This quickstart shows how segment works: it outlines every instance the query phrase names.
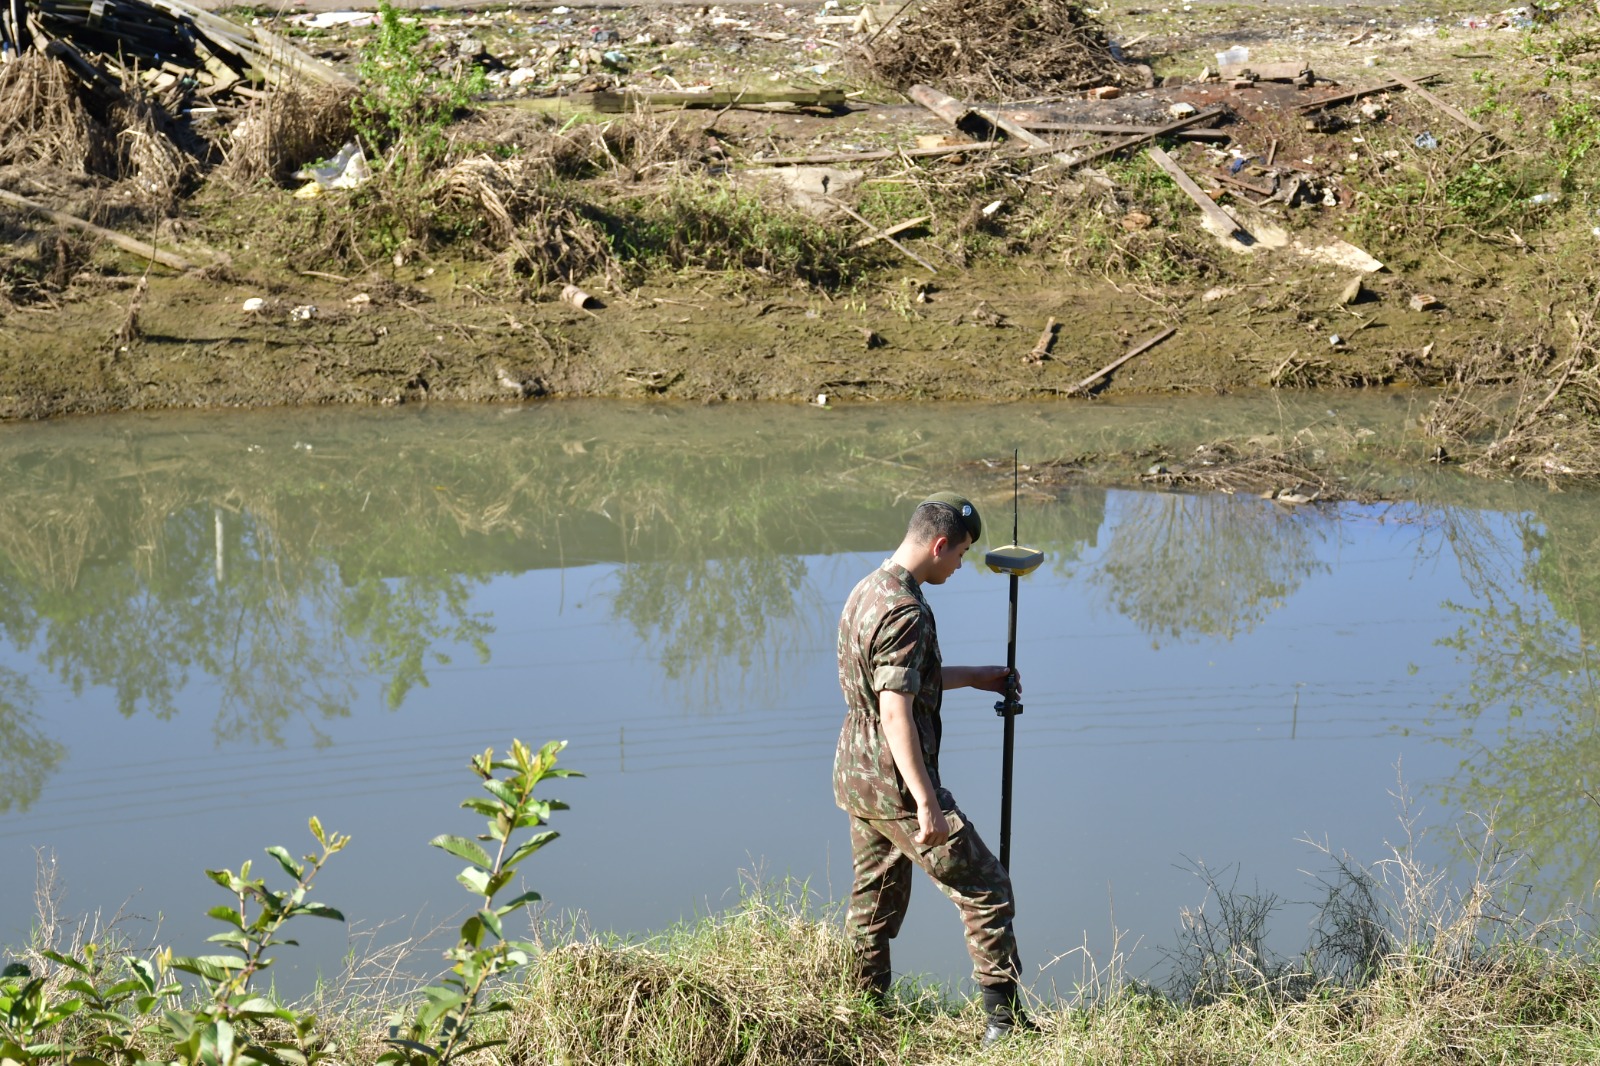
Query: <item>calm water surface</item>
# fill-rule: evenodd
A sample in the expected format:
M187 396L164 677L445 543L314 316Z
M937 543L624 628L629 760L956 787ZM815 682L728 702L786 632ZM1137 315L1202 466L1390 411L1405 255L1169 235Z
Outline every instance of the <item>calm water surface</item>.
M167 415L0 427L0 944L21 944L35 919L37 869L53 870L63 918L120 913L123 934L200 954L219 891L201 871L257 858L270 843L308 851L307 815L355 838L315 894L350 917L350 929L314 921L279 958L279 987L298 992L353 951L421 934L468 902L432 835L476 831L456 803L475 789L465 758L491 745L569 739L563 762L588 776L561 784L563 837L523 869L554 910L598 931L643 932L735 904L747 880L800 879L823 905L848 893L848 835L828 782L842 706L833 663L836 615L850 586L892 550L911 505L929 490L953 486L978 498L995 533L1009 534L1009 477L990 467L1020 444L1027 459L1301 429L1342 440L1396 440L1412 401L1384 396L1333 411L1260 400L1058 408L689 409L592 404L493 410ZM1020 652L1028 709L1018 723L1013 861L1025 958L1037 989L1066 988L1119 945L1133 974L1160 974L1183 910L1206 902L1205 868L1224 884L1281 896L1275 941L1297 951L1328 860L1308 840L1372 864L1412 834L1425 861L1464 870L1487 815L1523 859L1516 875L1536 909L1581 896L1593 882L1594 836L1583 832L1600 756L1591 654L1600 598L1595 499L1449 480L1394 486L1427 502L1285 510L1259 499L1076 488L1024 495L1022 537L1049 555L1022 589ZM962 690L947 698L943 775L966 811L996 845L1001 731L990 696ZM947 662L1004 661L1006 581L968 568L931 594ZM897 968L955 982L968 972L953 908L924 880L896 949Z

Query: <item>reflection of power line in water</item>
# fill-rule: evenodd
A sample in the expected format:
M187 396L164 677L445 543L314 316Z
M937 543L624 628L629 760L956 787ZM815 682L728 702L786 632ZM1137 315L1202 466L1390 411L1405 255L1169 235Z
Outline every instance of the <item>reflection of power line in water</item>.
M330 751L302 747L218 757L195 772L193 758L157 759L140 765L144 774L159 778L164 770L184 768L183 781L142 787L139 813L121 821L102 817L107 803L127 794L119 784L87 792L80 788L58 802L43 796L42 818L25 827L0 833L0 839L58 833L94 825L128 824L192 812L200 796L208 813L252 808L252 801L217 804L209 799L222 792L236 796L254 786L279 789L290 785L305 802L413 792L463 779L459 762L441 766L434 756L442 740L465 747L472 737L454 729L345 743ZM1206 745L1289 740L1296 687L1262 684L1202 692L1177 687L1115 690L1086 696L1030 701L1029 748L1114 747L1184 744L1199 731ZM831 703L783 709L784 723L722 720L709 729L686 729L682 723L647 725L619 718L587 719L574 731L550 722L539 731L570 740L565 762L596 777L740 766L829 761L837 731L838 709ZM1398 724L1415 725L1434 708L1431 698L1405 699L1408 688L1428 696L1424 683L1408 680L1356 688L1299 688L1298 742L1334 742L1379 737ZM946 737L979 753L998 745L999 737L985 719L956 709L946 716ZM527 721L475 725L472 734L494 739L528 726ZM614 747L620 764L613 771L603 755ZM94 779L96 767L82 767L77 780ZM1344 707L1361 709L1360 715L1338 713ZM1351 726L1374 726L1371 731L1350 731ZM404 785L380 787L403 777Z

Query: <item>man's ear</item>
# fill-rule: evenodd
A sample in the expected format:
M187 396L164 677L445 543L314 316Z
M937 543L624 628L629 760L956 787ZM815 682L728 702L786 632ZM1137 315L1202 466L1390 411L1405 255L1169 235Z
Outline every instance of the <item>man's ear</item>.
M940 558L949 548L949 538L945 536L938 536L930 543L929 548L931 555L935 558Z

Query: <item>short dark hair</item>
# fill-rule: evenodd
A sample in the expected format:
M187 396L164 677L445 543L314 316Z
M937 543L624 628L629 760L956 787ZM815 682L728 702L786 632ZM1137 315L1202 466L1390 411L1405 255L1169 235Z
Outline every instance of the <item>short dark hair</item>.
M927 544L940 537L944 537L953 545L958 545L970 539L970 532L966 523L956 507L947 503L930 501L920 504L915 510L908 526L908 535L918 543Z

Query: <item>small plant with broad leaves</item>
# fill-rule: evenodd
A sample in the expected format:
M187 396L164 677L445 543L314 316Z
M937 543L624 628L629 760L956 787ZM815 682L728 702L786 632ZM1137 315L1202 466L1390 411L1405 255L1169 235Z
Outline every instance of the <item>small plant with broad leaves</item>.
M281 845L265 849L293 881L293 888L281 891L267 887L264 878L251 878L251 862L245 861L237 874L227 869L206 871L207 876L234 896L234 904L211 908L207 914L228 926L207 940L227 947L233 954L178 957L165 953L158 960L165 970L177 970L199 977L208 995L194 1010L171 1010L164 1015L165 1036L171 1043L175 1062L195 1066L312 1066L324 1053L315 1043L316 1016L280 1006L250 990L251 978L271 966L270 948L296 942L281 937L282 928L292 917L307 916L343 921L345 916L333 908L307 899L314 878L330 858L348 844L349 837L325 832L317 817L309 819L309 828L322 850L297 860ZM249 1036L256 1024L273 1018L289 1024L295 1039L251 1042Z
M555 766L565 742L549 742L535 752L514 739L507 759L495 759L492 747L470 761L488 796L471 796L460 805L487 818L487 831L474 840L447 834L429 842L470 864L456 877L482 904L462 925L456 945L445 954L452 964L440 984L422 989L422 1000L409 1018L398 1015L390 1019L390 1049L377 1060L386 1066L444 1066L475 1051L503 1044L503 1040L475 1036L475 1016L511 1009L505 999L479 1003L493 980L523 965L536 948L507 936L502 922L510 915L541 898L536 891L524 891L501 903L496 897L512 883L519 865L559 835L545 828L552 811L567 809L560 801L535 798L535 788L547 779L582 775ZM518 841L521 830L535 831Z
M346 846L349 837L326 833L314 816L309 826L322 851L297 861L281 846L266 849L295 883L289 890L273 890L244 863L237 874L227 870L207 871L208 876L233 894L236 903L207 912L229 927L208 940L228 947L230 954L177 957L165 950L152 959L131 955L121 957L128 976L116 981L97 944L85 945L79 958L44 949L39 955L61 968L58 982L17 962L0 971L0 1064L21 1066L59 1059L74 1066L147 1066L164 1061L169 1066L314 1066L328 1054L316 1036L316 1016L277 1005L249 989L252 977L271 966L270 948L295 942L281 937L284 924L296 916L315 916L343 921L339 911L307 899L314 877L331 856ZM193 1008L181 1006L182 987L173 971L198 976L205 991ZM287 1039L259 1039L264 1021L287 1022Z

